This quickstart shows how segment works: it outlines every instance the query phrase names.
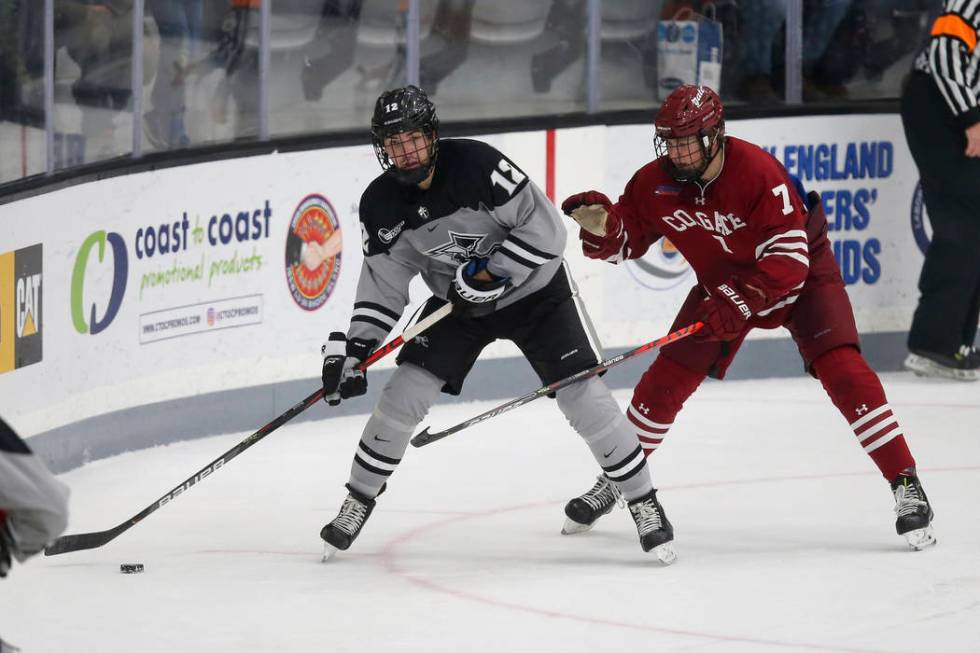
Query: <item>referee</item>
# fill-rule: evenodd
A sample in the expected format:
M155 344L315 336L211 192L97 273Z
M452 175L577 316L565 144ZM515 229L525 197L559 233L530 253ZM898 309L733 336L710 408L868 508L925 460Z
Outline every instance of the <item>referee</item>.
M908 337L909 354L904 366L920 375L939 376L968 381L977 381L980 355L974 345L980 313L980 51L977 47L980 28L980 0L945 0L941 15L933 22L927 43L915 60L913 72L903 92L901 112L908 145L919 169L924 200L933 231L918 285L921 294Z

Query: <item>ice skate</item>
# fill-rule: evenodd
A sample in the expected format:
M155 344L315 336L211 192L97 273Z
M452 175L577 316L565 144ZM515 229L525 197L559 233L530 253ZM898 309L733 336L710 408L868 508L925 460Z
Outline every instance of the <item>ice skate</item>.
M977 381L980 376L980 358L975 349L963 345L959 351L950 356L936 353L917 350L911 350L903 364L906 369L914 372L917 376L945 378L963 381Z
M652 489L649 494L628 503L630 512L636 524L640 542L644 552L652 551L663 564L670 565L676 560L676 554L672 546L673 536L673 529L656 497L656 489Z
M914 550L920 550L937 543L931 524L933 517L933 511L913 467L902 472L891 484L895 499L895 511L897 516L896 530L899 535L904 535L910 547Z
M324 541L324 551L322 561L327 563L338 551L347 550L357 537L374 508L376 503L375 499L370 499L353 490L348 483L346 486L349 492L336 518L322 528L320 536Z
M575 534L590 530L598 519L602 516L609 513L617 503L622 501L619 491L604 475L600 475L592 488L581 496L571 499L565 506L566 520L562 528L562 534Z

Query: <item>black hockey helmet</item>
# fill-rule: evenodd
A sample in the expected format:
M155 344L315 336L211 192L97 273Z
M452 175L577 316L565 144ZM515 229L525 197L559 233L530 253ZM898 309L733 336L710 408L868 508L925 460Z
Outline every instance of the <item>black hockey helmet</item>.
M383 169L393 176L400 182L407 184L417 184L428 176L435 164L438 147L438 120L434 105L421 88L412 85L384 92L376 102L371 124L372 139L377 158ZM428 140L428 156L426 164L418 167L403 169L395 165L385 147L385 141L396 134L420 130Z

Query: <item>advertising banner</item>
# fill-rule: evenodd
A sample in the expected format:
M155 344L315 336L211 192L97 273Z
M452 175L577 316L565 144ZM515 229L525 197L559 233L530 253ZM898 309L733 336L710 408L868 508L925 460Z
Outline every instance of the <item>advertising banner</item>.
M11 252L0 253L0 374L41 362L43 337L42 332L42 244L37 244Z
M4 226L0 254L0 411L28 433L133 405L244 386L315 376L319 366L319 346L332 329L346 330L361 258L357 206L361 191L379 170L372 150L364 147L223 161L118 177L68 188L3 206L0 215Z
M0 413L28 435L111 411L201 394L318 376L319 347L331 330L347 330L362 260L358 205L362 191L380 171L372 148L368 145L204 163L111 178L55 191L0 206ZM916 281L930 233L917 185L917 175L896 115L785 118L728 122L728 132L764 147L824 200L833 246L862 332L906 330L916 299ZM585 259L572 229L565 254L604 347L629 347L666 333L695 278L690 266L666 239L655 245L642 259L616 266ZM509 155L543 189L551 155L559 195L595 187L616 199L634 172L653 157L653 127L648 125L561 129L549 154L544 131L480 137ZM517 356L516 347L502 342L489 346L484 357ZM430 294L417 279L412 288L414 305ZM787 336L782 329L750 337Z

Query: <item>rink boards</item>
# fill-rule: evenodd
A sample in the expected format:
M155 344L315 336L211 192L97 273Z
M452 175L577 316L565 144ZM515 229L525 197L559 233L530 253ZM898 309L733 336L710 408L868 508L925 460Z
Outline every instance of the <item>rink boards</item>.
M243 427L265 414L270 419L300 396L319 372L319 346L331 330L346 330L362 258L357 206L362 191L379 170L372 147L358 146L224 160L123 176L71 187L1 206L0 256L26 250L44 252L28 271L31 282L1 284L3 334L22 333L29 314L31 333L43 338L36 355L0 369L0 413L27 436L46 435L35 443L68 466L115 451ZM728 122L728 132L764 146L823 198L837 255L865 342L889 350L878 366L888 368L896 358L917 297L916 281L930 233L918 191L918 177L896 114L783 118ZM584 260L572 232L566 254L604 346L613 352L664 334L694 279L691 269L668 242L655 246L642 260L618 267ZM653 157L651 125L559 129L550 142L545 131L487 135L483 138L504 152L559 201L569 193L593 187L615 198L634 171ZM476 396L495 397L515 387L506 374L518 351L507 343L489 347ZM340 255L306 265L288 256L287 234L322 243L338 230L344 243ZM753 342L752 377L776 370L788 350ZM413 285L413 303L398 326L428 294L420 282ZM753 339L787 338L783 330L753 334ZM101 444L87 442L96 433Z

